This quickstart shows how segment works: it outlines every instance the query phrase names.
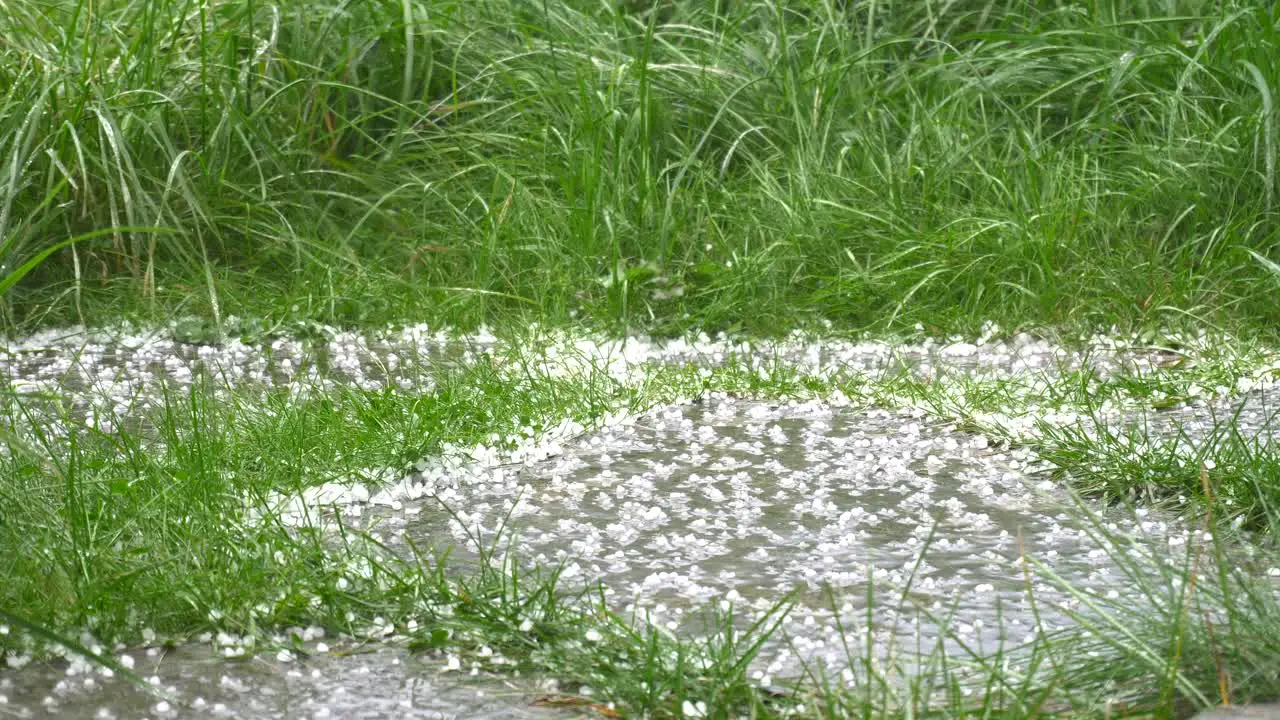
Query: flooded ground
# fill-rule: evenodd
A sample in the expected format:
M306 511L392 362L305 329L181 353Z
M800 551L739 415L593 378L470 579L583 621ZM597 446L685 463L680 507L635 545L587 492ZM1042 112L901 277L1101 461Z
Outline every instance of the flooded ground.
M1019 644L1031 636L1036 622L1027 595L1029 579L1046 629L1068 624L1056 607L1077 608L1081 602L1037 576L1022 554L1044 561L1075 588L1111 600L1137 599L1142 590L1095 537L1099 530L1132 544L1128 551L1184 563L1201 534L1160 512L1139 510L1136 515L1087 503L1085 509L1098 513L1096 526L1086 520L1061 488L1036 473L1036 460L1026 451L996 450L986 438L894 412L808 403L767 403L715 396L694 404L665 407L582 439L555 457L517 469L480 467L410 481L379 497L359 515L391 546L410 538L422 546L473 546L473 537L500 545L505 522L513 528L512 548L522 559L546 566L564 565L566 578L603 582L617 608L675 629L694 630L685 613L716 602L746 615L764 611L796 588L796 606L783 627L788 632L756 664L759 677L798 672L799 663L819 660L837 672L850 663L841 629L863 649L869 617L877 647L935 645L945 625L967 643L990 650Z
M573 430L513 459L500 454L428 463L386 487L333 486L309 497L311 507L367 529L392 548L456 546L462 563L475 556L473 542L504 543L524 563L561 567L568 586L600 581L617 611L689 635L704 631L698 608L732 609L743 623L794 592L795 608L751 671L765 685L818 660L836 674L851 663L848 648L930 647L959 641L983 650L1018 644L1031 635L1037 621L1027 598L1032 589L1046 630L1068 623L1065 613L1082 602L1041 578L1025 559L1038 558L1078 590L1119 603L1145 592L1096 534L1122 538L1123 551L1182 566L1203 540L1202 533L1157 510L1127 511L1073 502L1026 450L1012 450L919 411L855 405L838 396L825 401L764 402L714 394L614 419L596 432ZM182 699L168 706L118 680L51 667L0 673L0 716L127 717L178 713L191 717L531 717L547 713L528 704L528 695L495 679L454 682L429 660L417 661L389 646L368 654L227 662L194 645L135 661L155 683ZM157 399L163 380L181 387L206 370L221 381L221 393L248 386L296 388L303 395L342 385L413 392L431 387L433 373L446 365L470 362L497 342L487 335L462 339L414 327L375 336L337 334L322 341L276 340L262 344L194 345L158 334L59 332L0 344L0 372L19 393L56 395L68 418L110 433ZM755 348L720 340L562 346L559 360L575 356L621 374L646 363L713 364L752 352L757 362L929 377L943 371L995 377L1061 373L1086 366L1099 373L1151 370L1178 358L1170 353L1109 348L1070 352L1023 335L1006 342L915 345L798 341ZM1257 386L1228 402L1205 399L1126 421L1195 434L1209 431L1224 413L1234 413L1245 433L1271 433L1269 389ZM1255 572L1280 576L1280 568L1258 567Z
M120 655L161 694L141 689L113 673L84 666L35 666L20 672L0 673L0 717L90 719L97 720L139 718L278 718L282 720L338 718L411 718L415 720L493 719L509 718L533 720L564 716L560 713L535 705L536 695L516 681L485 675L471 677L465 671L441 672L440 661L391 647L316 650L315 643L307 643L308 653L267 653L247 660L229 661L204 645L130 652Z

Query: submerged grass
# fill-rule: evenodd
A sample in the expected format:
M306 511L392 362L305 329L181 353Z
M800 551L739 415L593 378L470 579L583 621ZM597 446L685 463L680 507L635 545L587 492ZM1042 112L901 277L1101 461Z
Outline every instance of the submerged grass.
M22 452L11 449L1 459L5 481L0 487L0 547L7 548L0 563L0 604L53 627L130 628L142 614L157 632L172 632L205 622L210 611L246 627L255 622L290 623L329 605L307 590L316 584L332 587L335 571L319 538L283 533L279 527L251 523L246 515L246 499L264 498L272 492L295 493L327 481L359 478L381 467L406 468L422 457L439 453L444 442L476 444L499 432L505 438L527 427L540 430L547 418L579 417L587 421L628 398L599 375L591 383L571 383L547 377L528 383L514 382L483 361L453 375L441 375L434 391L425 395L343 389L301 402L285 394L210 396L209 379L180 394L166 393L161 408L138 408L155 423L150 428L111 434L73 429L64 436L40 424L14 427L14 433L29 436ZM259 607L266 585L279 590L267 613Z
M1273 662L1280 631L1280 609L1275 586L1276 569L1266 570L1266 564L1275 562L1275 546L1269 543L1261 554L1242 553L1232 534L1215 522L1211 511L1206 517L1201 542L1189 543L1181 556L1169 557L1135 548L1111 531L1093 511L1081 504L1076 511L1090 518L1089 532L1121 569L1125 585L1140 592L1138 602L1112 603L1101 597L1072 590L1080 605L1063 609L1074 622L1072 644L1055 648L1060 664L1081 687L1106 687L1111 698L1120 702L1120 709L1137 706L1160 715L1187 715L1200 707L1273 701L1280 697L1280 677ZM1034 572L1069 590L1071 586L1056 575L1050 565L1034 560ZM1207 472L1201 470L1201 482L1208 484ZM1276 529L1274 516L1268 529Z
M611 3L434 0L379 4L59 0L12 5L0 23L0 274L74 237L6 298L9 319L27 324L195 313L219 325L228 316L316 319L348 325L413 317L460 326L536 318L666 330L738 327L764 333L825 319L850 327L976 331L982 321L1059 327L1217 325L1270 334L1275 322L1277 110L1276 8L1250 2L1109 0L1067 4L1001 0L925 3L884 0L665 0Z
M1273 528L1280 515L1280 454L1275 447L1270 428L1274 415L1267 416L1262 430L1242 430L1234 415L1219 419L1205 438L1193 438L1180 428L1158 433L1138 423L1115 427L1100 419L1088 426L1046 427L1037 453L1086 494L1151 505L1174 500L1183 505L1189 497L1208 502L1239 525L1255 528Z
M762 687L746 671L765 640L785 641L777 624L787 611L785 601L761 617L743 618L709 607L706 636L693 640L612 612L601 589L570 589L554 567L528 571L497 540L464 568L429 550L396 555L365 534L340 525L338 534L300 530L271 514L250 522L245 501L355 477L376 483L377 467L402 468L451 446L500 445L571 416L586 426L610 413L715 392L804 400L839 392L856 404L930 408L921 417L956 423L953 404L962 392L977 410L1005 409L1025 398L1026 389L995 381L807 374L780 363L755 364L742 357L716 368L658 367L620 380L606 368L577 360L569 374L539 363L539 349L517 343L509 355L480 356L477 362L440 372L432 389L410 392L337 388L325 393L217 392L216 378L203 378L181 392L168 392L142 428L120 423L116 432L63 432L74 423L36 397L10 407L9 434L25 440L8 446L0 495L0 605L6 614L93 651L95 644L137 643L149 630L178 643L214 630L243 637L249 650L292 646L280 629L315 624L357 639L383 638L388 630L414 648L496 671L560 680L560 689L541 702L637 717L832 717L1112 715L1181 716L1208 704L1274 699L1280 684L1270 661L1280 632L1280 604L1261 567L1274 560L1268 545L1244 565L1231 556L1235 535L1215 521L1205 527L1220 543L1190 549L1182 559L1138 555L1099 520L1094 531L1145 600L1124 605L1092 594L1067 611L1076 621L1071 627L1037 627L1031 639L975 648L940 615L941 637L931 647L886 647L853 639L876 625L870 609L866 627L845 628L850 675L833 675L817 665L779 687ZM1063 401L1152 391L1129 377L1085 387L1070 375L1057 390ZM0 642L10 661L49 651L49 636L24 632L15 624ZM871 605L909 605L907 592L867 587ZM1172 371L1163 388L1185 385L1208 371L1193 364ZM1038 581L1065 583L1028 557L1028 593ZM1100 461L1098 448L1090 446L1070 466Z

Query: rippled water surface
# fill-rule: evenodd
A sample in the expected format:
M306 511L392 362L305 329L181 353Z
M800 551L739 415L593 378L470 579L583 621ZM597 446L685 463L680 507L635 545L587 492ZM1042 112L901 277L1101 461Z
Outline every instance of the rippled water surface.
M1082 519L1063 491L1037 474L1030 454L993 448L986 439L898 413L807 403L781 404L722 398L695 404L660 408L629 423L581 439L558 456L518 470L496 469L476 477L424 479L419 489L433 498L405 504L402 510L374 509L378 529L392 545L402 536L424 544L466 546L475 535L493 542L509 515L519 556L546 565L566 564L566 578L602 579L620 610L636 611L676 628L687 612L711 602L730 601L741 611L762 611L796 588L798 604L785 625L793 647L781 642L758 664L761 675L796 670L795 661L820 659L833 668L847 663L839 627L864 632L869 588L875 590L871 618L884 634L931 644L939 636L939 624L928 617L947 617L961 638L993 649L1002 639L1018 644L1033 630L1022 552L1047 562L1070 584L1105 597L1137 590L1093 534L1099 528L1132 538L1134 551L1158 557L1185 557L1196 535L1169 516L1143 511L1138 517L1094 506L1099 526ZM1030 573L1043 622L1065 623L1051 607L1078 603ZM464 525L440 508L455 507Z
M554 718L562 714L530 704L534 696L513 681L487 676L472 677L459 673L441 674L439 662L420 660L402 650L383 648L347 652L333 650L283 662L269 655L248 660L228 661L205 647L192 646L175 649L131 652L134 668L160 690L177 698L172 704L125 681L94 670L69 675L63 666L36 666L17 673L0 674L1 717L46 718L269 718L284 720L334 718L411 718L415 720L447 720L470 718L481 720Z

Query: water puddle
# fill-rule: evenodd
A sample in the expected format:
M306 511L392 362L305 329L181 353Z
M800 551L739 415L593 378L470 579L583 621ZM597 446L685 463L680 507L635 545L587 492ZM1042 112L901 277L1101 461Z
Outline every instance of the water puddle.
M563 717L562 713L530 704L535 695L509 679L440 672L441 663L388 646L348 653L333 652L291 656L287 663L269 654L247 660L229 662L207 646L193 646L127 653L135 671L174 701L163 700L117 676L80 665L42 665L15 672L0 672L0 717L33 718L278 718L282 720L336 718L451 720L458 718L532 720Z
M494 468L419 477L400 487L401 494L429 496L394 509L377 502L359 514L362 522L389 544L456 545L464 562L475 537L487 544L507 542L504 527L513 533L512 550L524 561L563 568L566 581L602 581L616 607L675 629L690 629L689 612L713 602L760 613L797 588L797 605L785 624L790 645L779 640L758 665L762 676L796 670L798 662L819 660L834 668L849 664L844 639L863 648L869 618L882 645L890 638L930 647L948 626L966 643L990 649L1021 643L1036 625L1027 595L1029 579L1045 629L1068 625L1067 617L1053 607L1077 608L1080 601L1042 579L1022 561L1023 553L1046 562L1073 587L1114 602L1129 598L1140 588L1092 534L1093 528L1059 487L1036 473L1036 462L1028 452L994 449L986 438L897 412L831 406L816 402L780 404L713 396L704 402L656 409L630 422L580 439L554 458L517 468ZM1201 535L1159 511L1124 512L1087 504L1106 533L1127 538L1131 552L1183 562Z

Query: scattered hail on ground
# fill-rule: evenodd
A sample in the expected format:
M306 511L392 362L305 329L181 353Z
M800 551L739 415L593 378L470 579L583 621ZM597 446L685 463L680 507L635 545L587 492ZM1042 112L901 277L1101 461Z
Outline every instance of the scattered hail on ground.
M80 423L104 433L132 430L147 436L149 411L170 391L208 376L214 396L284 390L302 399L342 386L410 394L429 391L440 369L488 359L511 372L571 377L592 372L635 385L659 368L693 364L706 377L728 363L763 377L779 366L817 378L861 378L860 384L833 385L818 397L788 400L714 391L687 394L644 408L617 407L589 425L570 419L473 446L454 446L409 468L372 468L358 477L246 502L247 516L306 526L362 528L392 551L455 545L464 565L481 546L509 548L525 563L559 567L568 587L600 582L609 604L625 616L689 635L707 631L704 608L732 610L743 624L789 597L796 604L750 671L765 687L819 661L834 675L851 673L849 646L874 647L878 656L942 644L987 650L1016 645L1038 630L1070 625L1069 612L1091 602L1142 602L1143 584L1116 557L1136 557L1156 575L1164 565L1181 563L1207 538L1160 508L1125 510L1071 499L1026 443L1049 427L1073 425L1093 434L1136 423L1193 442L1229 413L1246 433L1268 433L1274 357L1262 354L1235 361L1230 382L1205 389L1191 372L1168 411L1147 411L1169 388L1126 399L1109 398L1086 413L1059 398L1077 378L1148 377L1205 352L1190 338L1180 353L1099 337L1072 351L1026 334L995 341L995 328L976 341L856 342L796 337L768 344L710 338L610 341L553 334L524 348L483 333L466 337L411 327L369 334L332 331L315 340L283 338L203 345L177 342L169 332L70 329L0 342L0 371L28 411L20 421L63 430ZM442 695L430 671L406 672L402 655L384 647L361 663L370 679L308 637L311 658L280 657L229 670L187 646L172 656L156 679L176 701L145 706L152 712L220 708L233 715L270 715L341 707L339 692L374 715L515 712L512 702L488 710L495 684ZM105 680L81 661L57 680L47 668L0 678L1 707L25 717L117 702L125 715L146 695L96 693ZM1001 388L1009 400L986 409L963 407L975 383ZM209 644L236 655L241 639L209 636ZM1037 558L1061 579L1049 583L1026 558ZM1250 545L1240 546L1239 562L1252 563ZM931 401L921 400L921 387L936 386ZM868 606L869 587L881 599Z

